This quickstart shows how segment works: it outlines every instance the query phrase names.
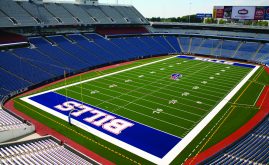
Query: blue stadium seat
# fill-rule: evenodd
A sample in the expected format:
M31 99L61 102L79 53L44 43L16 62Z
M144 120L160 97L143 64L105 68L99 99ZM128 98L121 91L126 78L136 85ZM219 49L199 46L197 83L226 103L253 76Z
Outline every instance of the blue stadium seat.
M263 45L263 46L256 55L253 59L255 61L262 62L263 60L264 59L269 56L269 44L267 43Z
M72 43L63 36L48 36L50 37L46 37L59 45L58 46L62 48L63 50L76 57L81 63L85 63L86 68L87 67L91 67L102 64L102 62L94 55L93 55L86 50L81 47L77 44L76 43Z
M6 70L7 71L11 73L28 81L32 82L36 84L48 79L49 79L53 76L51 74L34 65L33 65L24 59L21 59L15 55L11 52L0 52L0 66Z
M177 37L173 36L168 36L166 37L167 43L168 41L170 45L173 46L174 49L179 53L183 52L183 50L181 50L181 49L178 42Z
M268 135L269 117L267 117L263 122L259 124L260 125L245 137L243 138L238 142L221 152L212 159L203 163L207 165L212 164L242 164L246 163L249 164L249 163L254 164L268 164L269 160L269 158L268 154L269 150ZM244 160L246 161L241 161Z
M197 51L196 53L199 54L204 55L202 54L207 55L212 55L213 50L217 47L220 41L221 40L215 39L205 39L205 40Z
M145 52L141 52L143 51L141 49L137 49L135 46L128 42L127 42L125 38L113 38L112 37L111 42L118 46L122 49L123 49L127 52L126 57L132 58L130 59L136 58L140 56L144 56L145 54Z
M201 43L202 45L203 39L202 38L192 38L190 48L191 52L195 54L198 52L198 48L199 50Z
M225 40L223 42L219 44L217 48L214 50L213 55L216 56L220 56L228 58L230 58L234 55L236 50L238 47L240 43L239 41Z
M250 60L252 59L256 52L259 47L259 43L251 42L247 42L241 45L241 46L234 57L235 58L237 59Z
M166 52L171 53L178 53L177 50L174 49L173 46L169 45L171 44L169 43L165 40L164 36L155 36L152 38L156 41L162 46L166 48Z
M180 37L179 39L181 46L183 50L181 51L185 52L188 52L190 47L190 38L188 37Z
M19 48L14 50L14 53L17 55L30 63L31 63L56 76L58 76L63 75L64 71L64 69L65 71L67 66L65 66L59 61L57 61L48 56L42 54L34 49L26 48Z
M126 60L126 52L116 45L115 45L110 41L106 39L101 36L96 34L91 34L91 33L89 34L85 34L85 36L94 41L95 44L104 49L107 53L107 55L111 55L110 56L114 62L119 61Z
M33 83L29 82L18 76L12 74L12 73L5 71L1 69L0 70L0 77L1 81L0 82L0 86L3 88L1 93L0 94L5 95L14 91L16 91L27 87L31 85L33 85ZM2 93L3 92L5 93Z
M79 70L88 66L87 63L83 62L73 55L69 54L63 50L58 47L57 45L53 45L41 37L37 37L33 38L29 38L30 43L34 44L37 48L40 51L44 54L47 55L56 60L59 61L70 68L71 69L66 71L69 72Z

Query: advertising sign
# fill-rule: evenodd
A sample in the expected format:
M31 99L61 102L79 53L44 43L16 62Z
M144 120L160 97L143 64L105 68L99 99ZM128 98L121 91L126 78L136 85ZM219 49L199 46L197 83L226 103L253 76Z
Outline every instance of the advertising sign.
M231 6L225 6L224 9L224 13L223 18L227 19L231 19L233 7Z
M205 16L206 15L202 13L198 13L197 15L196 13L196 18L203 19Z
M224 14L224 6L215 6L213 12L213 17L216 18L223 18Z
M253 20L254 18L256 7L252 6L234 6L232 9L232 19L250 20Z
M263 7L256 7L254 18L256 20L263 20L265 15L265 8Z
M269 7L265 7L264 10L265 8L265 13L264 18L265 20L269 20Z
M197 13L196 16L196 18L202 19L205 18L212 18L212 14L202 13Z
M212 18L212 14L205 14L205 18Z

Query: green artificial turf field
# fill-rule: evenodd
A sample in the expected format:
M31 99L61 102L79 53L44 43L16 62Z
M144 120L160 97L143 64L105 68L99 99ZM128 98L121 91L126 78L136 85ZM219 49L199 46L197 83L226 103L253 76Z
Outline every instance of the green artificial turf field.
M171 59L128 71L80 84L59 90L55 92L106 110L119 115L141 123L163 131L183 138L201 120L232 90L251 69L221 64L212 63L200 61L175 58ZM184 76L177 81L170 79L172 73L179 73Z
M182 138L187 134L233 89L252 69L224 64L220 64L193 60L183 59L175 57L167 60L105 77L99 78L95 73L91 73L62 82L44 89L43 91L94 78L97 79L55 91L56 93L73 98L138 122ZM15 106L23 112L44 123L90 149L114 162L121 163L125 163L130 162L148 164L149 162L138 157L131 153L125 151L96 137L92 138L97 142L106 146L121 154L115 154L115 152L100 150L100 145L87 141L83 141L83 137L76 136L75 134L70 134L70 130L62 128L52 123L47 123L51 118L69 127L67 123L49 114L40 111L35 107L16 99ZM231 129L218 134L220 137L213 139L217 142L222 139L232 131L236 129L254 115L256 111L251 111L235 124L230 122ZM251 86L252 90L247 90L250 94L255 94L255 98L251 98L249 103L244 99L237 100L241 106L254 104L263 87L259 85L261 87ZM100 74L106 74L158 60L161 58L142 60L129 65L104 71ZM197 139L208 135L203 131L195 140L196 144L191 144L192 148L186 148L181 157L177 157L173 163L176 164L187 158L194 147L198 144ZM226 106L212 122L217 122L226 112L227 108ZM180 73L183 77L177 81L171 79L171 74ZM90 134L75 127L75 130L89 137L93 137ZM237 114L231 116L231 118L240 114L245 113L244 108L238 108ZM124 158L121 153L124 153ZM192 153L194 155L197 151ZM242 97L248 97L243 95Z

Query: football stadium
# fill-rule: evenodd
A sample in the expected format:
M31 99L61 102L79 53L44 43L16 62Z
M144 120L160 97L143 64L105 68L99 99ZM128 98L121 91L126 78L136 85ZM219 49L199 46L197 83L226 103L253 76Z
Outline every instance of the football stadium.
M269 4L252 6L246 5L214 6L209 12L185 16L175 22L169 19L147 18L135 5L102 3L96 0L55 1L36 0L0 0L0 164L10 165L95 164L111 165L116 164L157 164L161 165L176 164L192 165L197 164L248 164L261 165L269 164L269 27ZM186 18L187 22L182 21Z

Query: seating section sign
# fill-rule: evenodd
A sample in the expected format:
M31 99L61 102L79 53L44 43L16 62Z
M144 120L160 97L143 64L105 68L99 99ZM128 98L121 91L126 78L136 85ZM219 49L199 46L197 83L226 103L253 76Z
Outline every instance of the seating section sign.
M214 18L235 19L242 20L269 20L269 5L268 7L266 6L214 6L213 15Z

